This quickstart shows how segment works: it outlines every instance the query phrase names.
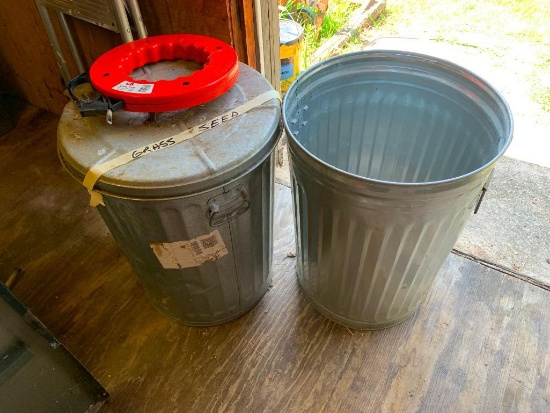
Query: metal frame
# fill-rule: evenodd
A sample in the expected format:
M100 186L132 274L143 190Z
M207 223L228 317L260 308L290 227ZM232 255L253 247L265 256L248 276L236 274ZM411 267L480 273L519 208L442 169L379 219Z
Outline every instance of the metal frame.
M50 8L55 10L61 29L70 52L80 74L86 71L84 65L65 16L67 14L79 18L78 7L79 9L79 1L72 1L70 9L64 5L64 1L42 0L35 0L36 5L42 20L51 45L55 55L56 61L66 85L73 77L69 69L50 14ZM94 22L98 26L111 29L116 32L119 32L124 43L130 42L134 40L127 12L128 11L132 18L139 38L144 38L148 36L146 30L137 0L104 0L104 5L107 5L111 13L111 17L116 23L116 25L103 22L99 20ZM90 21L88 18L83 20Z

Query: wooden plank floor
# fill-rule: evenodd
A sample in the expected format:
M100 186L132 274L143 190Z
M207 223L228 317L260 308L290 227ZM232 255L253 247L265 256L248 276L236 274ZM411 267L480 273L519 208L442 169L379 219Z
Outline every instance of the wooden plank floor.
M351 331L325 319L308 304L295 282L295 259L286 255L294 250L290 188L276 185L276 224L273 286L253 310L236 321L210 328L190 328L169 321L153 309L95 209L88 207L87 192L60 167L55 150L56 117L27 106L16 130L0 139L0 168L2 175L0 213L0 276L4 279L18 267L25 272L13 290L110 392L110 400L102 412L485 412L550 412L550 292L456 256L449 257L425 303L413 318L393 328L376 332Z

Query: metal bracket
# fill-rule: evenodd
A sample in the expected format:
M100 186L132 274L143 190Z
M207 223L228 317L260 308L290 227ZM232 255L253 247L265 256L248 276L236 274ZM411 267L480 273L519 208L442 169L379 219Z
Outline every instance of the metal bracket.
M75 88L80 85L84 84L88 84L92 87L87 73L83 73L70 81L67 87L69 94L83 117L106 115L106 119L109 124L112 124L112 112L123 109L125 103L121 100L111 99L101 95L95 98L84 95L83 97L77 97L75 93Z

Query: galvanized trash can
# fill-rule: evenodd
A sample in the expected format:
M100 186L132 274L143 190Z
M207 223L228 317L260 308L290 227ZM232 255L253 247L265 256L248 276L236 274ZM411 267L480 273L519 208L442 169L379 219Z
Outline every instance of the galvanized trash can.
M154 306L167 317L187 325L204 326L222 323L238 317L253 307L268 289L272 277L274 150L280 134L280 105L276 97L231 120L225 119L205 126L205 122L273 89L258 72L240 63L238 81L229 91L208 103L187 109L157 114L156 120L151 120L148 113L115 112L112 125L107 124L104 117L82 117L73 102L66 105L58 127L58 148L60 159L71 175L81 182L92 166L160 139L168 145L172 136L195 126L209 129L198 136L124 165L103 174L95 187L102 195L105 206L99 205L98 209L116 241L125 254Z
M452 63L432 57L408 52L372 50L335 57L310 68L299 77L288 91L283 104L283 117L288 138L297 236L298 281L309 301L322 313L336 322L357 329L380 329L399 323L410 316L417 310L458 237L463 226L478 202L493 168L511 142L513 127L512 113L500 94L476 75Z

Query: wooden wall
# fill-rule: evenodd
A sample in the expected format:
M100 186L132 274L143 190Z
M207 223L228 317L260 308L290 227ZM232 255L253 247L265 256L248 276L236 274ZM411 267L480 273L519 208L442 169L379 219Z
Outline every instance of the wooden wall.
M18 2L0 1L0 29L2 33L0 44L0 91L10 91L22 97L30 103L59 115L68 100L63 94L65 86L34 2L30 0ZM253 4L252 0L138 0L149 35L173 33L191 33L207 35L218 38L229 43L237 50L240 60L256 68L258 63ZM69 19L83 58L88 65L104 52L121 43L119 35L80 20Z

